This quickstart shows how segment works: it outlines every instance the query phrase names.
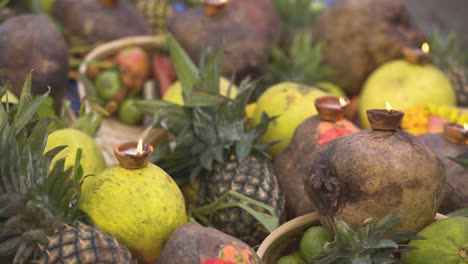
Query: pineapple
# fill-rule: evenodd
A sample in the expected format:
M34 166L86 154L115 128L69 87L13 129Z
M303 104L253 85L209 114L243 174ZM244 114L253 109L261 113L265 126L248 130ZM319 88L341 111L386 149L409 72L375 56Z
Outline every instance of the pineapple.
M48 121L44 118L38 118L36 111L45 99L47 95L33 99L30 95L31 76L29 75L25 83L19 103L15 105L7 104L0 106L0 183L0 249L1 263L42 263L134 263L128 250L118 244L113 237L95 228L78 221L83 215L77 210L77 204L80 194L81 170L79 163L80 151L77 152L77 160L74 167L64 170L64 159L57 161L52 170L48 170L51 159L65 147L58 147L43 154L47 138L47 131ZM4 86L0 91L0 98L6 91Z
M160 101L139 103L140 109L149 114L155 114L156 127L166 129L169 138L155 150L155 162L170 174L180 184L191 182L199 185L199 204L211 207L205 204L221 198L228 192L234 192L269 206L280 220L284 214L284 200L271 165L271 160L265 152L267 146L255 142L265 131L269 121L266 116L261 124L246 131L244 124L245 111L249 97L255 87L253 83L246 80L240 84L237 96L233 99L219 94L219 79L222 51L202 62L204 66L201 74L176 41L170 36L168 40L172 58L184 91L185 105L181 106ZM252 245L256 245L264 239L270 230L258 223L253 215L237 207L229 207L212 213L208 221L216 228L226 233L239 238ZM231 205L239 202L238 197L227 197L226 202ZM256 205L252 206L257 212L265 214L265 209ZM191 210L195 214L202 211L196 208Z
M451 68L450 73L449 71L448 76L451 82L454 87L456 92L458 105L463 106L468 106L468 66L456 66Z
M428 38L431 54L431 62L446 73L455 89L458 105L463 106L468 106L468 52L457 34L452 32L446 35L441 34L439 28L434 28Z
M410 240L425 239L417 235L417 231L395 229L404 216L390 213L377 223L372 219L365 220L362 226L356 231L352 230L346 223L340 220L336 220L334 225L335 237L334 242L325 244L325 254L311 259L306 263L323 264L346 264L359 263L363 264L398 263L402 263L398 258L398 253L415 249L416 248L403 243Z

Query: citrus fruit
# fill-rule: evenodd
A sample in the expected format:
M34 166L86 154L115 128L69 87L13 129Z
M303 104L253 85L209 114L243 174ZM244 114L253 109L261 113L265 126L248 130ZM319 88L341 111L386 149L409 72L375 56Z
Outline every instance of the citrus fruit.
M277 264L303 264L305 263L302 259L300 255L299 251L295 251L295 252L290 254L286 256L281 257L276 263Z
M110 167L93 177L88 177L84 179L80 201L80 208L88 214L94 224L99 228L115 236L119 242L127 247L137 259L139 263L155 263L165 243L176 229L187 221L184 199L180 190L177 185L167 173L156 165L150 163L145 167L138 169L126 169L120 166Z
M8 100L8 103L12 104L16 104L18 103L18 99L13 93L8 90L6 90L6 92L2 97L0 101L3 103L6 103Z
M427 238L423 240L414 240L409 242L409 246L414 246L418 248L412 251L407 252L402 255L402 259L404 263L415 264L468 264L468 217L450 217L448 218L436 221L422 229L418 234L419 235Z
M49 134L44 152L44 153L56 147L66 145L67 147L57 154L52 161L50 165L52 169L57 160L65 158L65 168L68 168L74 165L77 151L80 147L82 151L80 163L83 171L83 175L96 174L102 171L106 166L103 154L99 147L92 137L79 130L70 128L57 130Z
M307 261L316 256L320 255L324 253L324 246L326 242L333 242L333 236L326 231L324 227L320 226L311 227L305 232L300 241L300 253L304 261Z
M314 85L316 86L325 92L336 96L346 96L345 92L337 85L333 83L329 82L319 82Z
M106 102L113 98L122 87L122 86L119 73L115 70L107 70L102 72L96 77L95 84L97 93L100 98Z
M126 99L121 105L119 108L118 112L118 116L119 120L127 124L132 125L133 125L141 121L143 117L143 113L138 109L134 106L134 99Z
M252 123L255 125L259 124L263 113L265 113L270 117L279 116L270 123L266 132L260 140L266 143L281 140L283 140L267 149L269 153L274 156L289 145L292 136L297 126L302 123L305 119L317 114L317 111L314 104L316 98L326 95L326 93L317 88L290 82L283 82L269 88L261 94L257 101L254 113L252 117Z
M393 108L403 110L414 106L430 104L443 105L456 105L456 100L455 91L447 77L438 69L430 65L418 65L409 63L403 60L395 60L384 64L374 71L365 82L360 98L360 110L359 110L361 126L364 128L370 128L366 113L367 109L385 109L385 103L389 102Z
M164 95L162 99L165 101L174 103L179 105L183 105L184 102L182 94L182 87L179 81L177 81L171 85L168 90ZM227 96L228 92L228 89L231 83L231 81L221 76L220 81L220 94ZM234 99L237 94L237 87L233 84L230 89L229 98Z

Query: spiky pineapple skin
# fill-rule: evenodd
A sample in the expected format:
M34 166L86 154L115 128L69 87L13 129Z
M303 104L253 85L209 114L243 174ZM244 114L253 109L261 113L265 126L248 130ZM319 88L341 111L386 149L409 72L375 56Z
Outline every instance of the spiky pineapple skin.
M101 231L97 228L86 225L80 222L76 222L72 226L68 225L64 226L61 230L48 237L49 242L47 246L43 247L40 258L33 263L44 264L79 263L84 264L113 263L130 264L136 263L132 259L129 250L118 243L116 239L110 235Z
M270 162L254 156L250 156L239 163L233 155L225 163L220 173L215 173L211 174L208 186L208 194L210 199L214 200L230 190L237 192L273 207L277 216L279 216L280 221L284 220L285 200L279 186ZM260 244L268 234L267 230L247 212L237 207L234 207L218 211L213 214L213 223L215 227L221 231L238 238L253 246ZM239 202L235 197L229 197L226 202ZM257 211L267 213L263 208L252 206Z
M461 106L468 106L468 67L454 67L448 74L448 76L451 82L455 89L456 94L458 103Z

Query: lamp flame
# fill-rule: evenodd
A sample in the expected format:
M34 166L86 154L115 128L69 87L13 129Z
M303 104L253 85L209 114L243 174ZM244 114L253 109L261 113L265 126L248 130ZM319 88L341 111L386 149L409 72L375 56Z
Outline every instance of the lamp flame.
M391 106L389 102L384 103L386 104L387 111L391 113L393 111L393 107Z
M463 126L465 131L468 131L468 124L466 123L465 122Z
M344 98L340 97L339 100L340 105L343 107L347 106L348 104L348 103Z
M429 53L430 49L429 44L426 42L424 42L421 47L421 50L425 53Z
M141 155L143 152L143 143L141 137L138 142L137 149L137 155Z

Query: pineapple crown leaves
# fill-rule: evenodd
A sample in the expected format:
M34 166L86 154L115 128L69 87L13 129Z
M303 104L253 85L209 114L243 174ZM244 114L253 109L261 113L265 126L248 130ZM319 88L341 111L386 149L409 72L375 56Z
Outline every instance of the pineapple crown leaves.
M455 157L447 157L451 160L455 162L464 168L468 168L468 151L467 151Z
M316 0L297 0L293 1L289 0L275 0L273 1L280 16L284 26L286 30L290 32L303 27L309 28L314 24L320 13L324 8L323 4L321 4Z
M357 263L362 264L385 263L401 263L394 253L409 251L417 248L403 243L409 240L425 239L419 236L416 231L406 230L396 230L395 227L403 220L403 215L398 215L390 213L376 223L375 219L371 218L365 220L362 226L356 232L352 229L344 222L340 220L336 220L334 225L335 239L332 243L325 243L325 255L311 259L306 263L323 264L329 264L333 263L340 264Z
M430 47L431 55L431 59L432 63L441 69L445 71L449 71L454 67L468 67L468 53L464 47L462 42L456 33L452 32L444 36L440 32L439 28L435 27L431 32L431 33L428 37L428 42Z
M313 44L312 35L308 33L298 33L294 33L291 45L285 49L285 50L279 47L273 47L270 49L271 67L271 73L268 77L268 79L278 79L276 80L267 80L273 83L277 83L286 80L298 83L302 83L311 84L320 81L331 79L333 74L333 71L331 67L323 63L324 57L323 58L324 45L320 42Z
M234 99L221 95L219 89L220 72L223 52L219 50L214 54L209 54L203 57L199 70L193 63L185 52L173 37L169 35L168 40L169 49L174 66L183 90L185 105L181 106L157 100L153 101L139 101L134 104L146 114L154 115L155 126L166 130L168 136L166 141L159 145L155 152L153 162L155 162L176 179L193 179L203 172L208 173L219 168L230 155L234 154L238 160L243 160L252 153L268 156L265 152L266 147L256 141L266 130L270 118L264 117L259 125L247 131L244 124L245 108L252 92L255 87L255 83L248 80L243 80Z
M51 160L66 146L61 146L44 153L48 135L47 131L48 119L38 117L36 112L47 97L47 93L38 97L31 97L31 75L27 76L18 104L10 107L6 104L0 106L0 223L0 255L9 255L16 252L14 263L24 263L32 254L38 250L37 243L43 242L43 234L55 226L54 222L66 223L75 219L80 215L76 204L79 198L82 171L79 162L82 155L79 149L74 167L64 170L65 159L61 159L56 161L52 169L50 169ZM0 95L5 93L7 87L1 87ZM46 214L54 217L43 218Z
M7 6L10 1L11 0L1 0L0 3L0 8L4 8L3 7Z

